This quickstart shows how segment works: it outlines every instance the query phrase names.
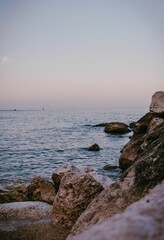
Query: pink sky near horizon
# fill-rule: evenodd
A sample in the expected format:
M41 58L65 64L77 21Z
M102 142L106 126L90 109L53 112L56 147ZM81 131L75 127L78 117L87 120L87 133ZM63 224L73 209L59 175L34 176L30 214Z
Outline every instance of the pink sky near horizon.
M102 1L95 0L81 1L69 0L71 1L33 0L26 1L24 0L7 0L0 3L0 109L40 109L43 105L48 109L59 107L79 106L86 107L146 107L150 105L151 97L156 91L164 90L164 1L147 0L141 1L130 0Z

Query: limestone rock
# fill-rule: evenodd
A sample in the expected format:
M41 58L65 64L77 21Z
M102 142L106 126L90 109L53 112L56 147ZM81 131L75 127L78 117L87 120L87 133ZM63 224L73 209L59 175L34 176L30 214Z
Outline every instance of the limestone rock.
M111 185L113 182L109 177L102 175L101 175L94 171L90 171L92 172L87 173L91 176L102 185L104 189Z
M78 168L73 165L69 164L65 164L56 169L54 173L52 175L52 179L55 186L55 184L58 186L58 190L59 189L62 177L65 176L69 176L69 174L87 174L94 178L94 180L99 182L103 187L104 188L105 188L112 184L113 182L109 177L99 174L96 172L95 172L93 168L86 166L82 167L82 166Z
M52 183L41 177L34 177L32 180L31 184L27 187L27 198L31 201L41 201L46 202L50 204L53 204L54 199L57 191Z
M111 123L107 123L105 127L104 132L108 133L117 134L124 134L130 132L130 128L129 130L128 125L125 124L120 122L109 122Z
M6 190L1 190L0 188L0 203L4 203L17 202L27 201L28 200L26 194L26 188L19 188L21 189L16 188L18 189Z
M116 215L110 219L108 219L100 224L97 224L87 230L81 234L74 237L70 237L66 239L73 240L106 240L110 239L117 240L119 239L124 240L129 240L133 239L140 240L144 239L155 240L153 239L164 240L164 200L163 202L164 196L164 183L154 188L146 197L135 203L130 206L121 214Z
M135 138L136 137L131 138L130 143L129 141L123 149L121 154L119 158L119 165L122 170L124 170L128 168L128 167L132 165L132 164L136 159L139 153L141 144L142 144L144 140L143 141L143 136L142 136Z
M158 134L160 137L160 132L158 132L158 126L162 125L164 124L164 120L163 115L156 113L149 112L146 115L136 122L130 125L132 129L134 134L133 135L129 142L125 145L119 158L119 164L121 168L121 169L125 170L135 162L139 154L141 154L144 150L144 149L152 140L151 141L152 136L151 135L155 133L155 134L159 133Z
M163 91L159 91L155 93L152 97L152 99L150 107L150 112L151 112L157 113L164 112L164 93Z
M95 143L96 144L91 145L88 149L88 151L99 151L100 149L99 145Z
M67 229L71 229L71 228L76 221L77 219L86 208L88 205L93 199L95 197L103 190L103 186L88 173L88 168L81 170L75 167L68 165L67 165L60 168L56 171L56 175L58 173L61 177L59 189L55 198L53 206L53 225L60 228Z
M54 235L56 240L64 240L68 234L67 232L65 233L61 232L59 229L55 229L52 224L51 216L52 210L52 206L46 203L38 202L17 202L13 203L0 204L0 240L16 240L20 239L25 240L32 240L36 239L43 240L47 239L50 240L54 240Z
M151 135L148 135L147 143L144 147L142 151L138 155L135 162L125 171L118 182L114 183L101 192L88 206L87 208L78 219L72 228L71 233L68 239L70 239L74 236L79 234L91 226L95 225L96 223L100 223L116 214L123 212L127 207L147 194L148 190L154 187L164 179L164 124L161 124L156 127Z
M10 203L0 204L0 210L1 214L0 217L0 221L9 220L30 220L37 221L41 219L45 219L50 217L51 216L52 206L46 203L38 202L34 202L30 201L28 202L18 202Z

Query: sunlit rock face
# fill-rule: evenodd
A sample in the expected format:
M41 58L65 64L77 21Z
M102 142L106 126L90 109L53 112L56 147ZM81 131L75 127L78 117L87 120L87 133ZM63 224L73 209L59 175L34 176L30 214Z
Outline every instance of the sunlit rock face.
M163 91L159 91L155 93L152 97L151 105L150 106L150 112L159 113L164 112L164 93Z

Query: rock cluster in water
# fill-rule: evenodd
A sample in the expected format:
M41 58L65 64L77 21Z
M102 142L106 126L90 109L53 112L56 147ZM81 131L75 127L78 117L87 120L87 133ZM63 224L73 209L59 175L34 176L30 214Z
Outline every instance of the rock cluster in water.
M119 239L127 240L136 239L147 239L151 240L158 239L160 240L164 239L164 207L163 203L164 195L164 92L158 92L153 95L149 113L136 122L129 124L133 131L133 136L124 148L120 156L119 161L120 166L124 171L120 178L117 182L113 183L106 177L99 175L89 168L80 169L71 165L66 165L59 168L52 174L52 182L46 180L40 177L35 177L28 187L20 187L11 191L0 191L0 200L3 204L0 205L0 233L1 239L27 239L84 240L92 239L96 240ZM4 203L12 201L26 201L18 203Z

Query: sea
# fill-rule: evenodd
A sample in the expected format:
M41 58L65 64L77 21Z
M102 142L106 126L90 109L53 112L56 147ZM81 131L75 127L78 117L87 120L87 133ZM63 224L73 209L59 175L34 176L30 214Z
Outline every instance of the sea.
M148 112L148 108L60 108L62 109L32 111L22 110L8 111L0 110L0 188L15 181L21 181L30 182L34 176L41 176L51 180L52 173L60 166L67 164L75 165L76 167L89 166L99 173L107 176L115 181L121 173L119 166L118 160L122 149L129 140L129 138L132 134L132 132L125 134L108 134L104 132L104 127L93 127L97 124L116 121L123 122L127 124L136 121L146 113ZM100 151L96 152L89 151L86 149L95 143L97 143L100 147ZM103 168L107 165L111 166L110 170L106 170Z

